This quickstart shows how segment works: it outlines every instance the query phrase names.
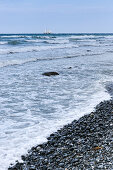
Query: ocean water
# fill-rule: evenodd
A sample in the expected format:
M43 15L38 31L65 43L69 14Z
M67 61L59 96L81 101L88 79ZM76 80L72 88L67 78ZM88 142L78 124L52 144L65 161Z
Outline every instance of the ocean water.
M31 147L41 143L46 142L49 135L65 125L66 124L71 122L75 119L78 119L85 114L89 114L99 102L110 99L110 96L106 90L105 86L113 80L113 34L52 34L48 35L40 34L15 34L10 35L2 34L0 37L0 170L4 170L8 168L10 164L15 162L17 160L21 160L21 155L26 153ZM42 75L43 72L56 71L60 74L58 76L48 77Z

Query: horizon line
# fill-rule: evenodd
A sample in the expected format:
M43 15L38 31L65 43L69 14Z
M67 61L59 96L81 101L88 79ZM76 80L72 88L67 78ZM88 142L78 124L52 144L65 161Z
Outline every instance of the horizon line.
M113 32L58 32L60 33L53 32L49 34L41 33L32 32L30 33L31 32L26 33L28 32L24 33L26 32L22 33L24 32L21 32L17 33L0 33L1 34L43 34L47 35L56 34L113 34Z

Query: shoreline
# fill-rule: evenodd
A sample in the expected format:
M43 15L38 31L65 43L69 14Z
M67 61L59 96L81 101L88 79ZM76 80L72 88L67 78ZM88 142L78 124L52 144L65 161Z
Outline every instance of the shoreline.
M22 155L22 158L23 162L21 163L17 162L12 167L12 165L7 169L12 170L53 170L53 169L60 170L69 170L74 169L78 170L93 169L97 170L98 169L113 169L112 161L113 157L113 142L112 144L113 134L112 130L113 128L113 100L108 100L110 101L106 101L102 102L96 106L95 111L87 115L85 115L78 120L75 120L71 123L65 126L56 132L51 134L48 138L47 142L32 148L29 150L27 155Z

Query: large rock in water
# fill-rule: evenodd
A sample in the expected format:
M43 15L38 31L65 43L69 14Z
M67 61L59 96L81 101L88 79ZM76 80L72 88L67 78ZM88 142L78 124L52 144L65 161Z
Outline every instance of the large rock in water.
M46 72L41 75L48 76L55 76L60 74L56 72Z

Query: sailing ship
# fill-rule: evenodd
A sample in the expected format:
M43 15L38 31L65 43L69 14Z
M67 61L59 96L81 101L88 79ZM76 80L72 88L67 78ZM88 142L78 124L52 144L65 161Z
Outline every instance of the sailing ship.
M44 33L45 34L51 34L51 31L46 29Z

